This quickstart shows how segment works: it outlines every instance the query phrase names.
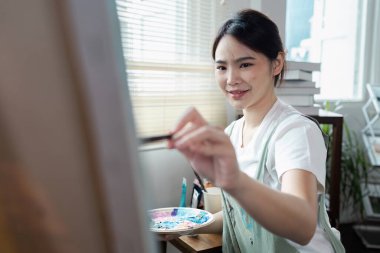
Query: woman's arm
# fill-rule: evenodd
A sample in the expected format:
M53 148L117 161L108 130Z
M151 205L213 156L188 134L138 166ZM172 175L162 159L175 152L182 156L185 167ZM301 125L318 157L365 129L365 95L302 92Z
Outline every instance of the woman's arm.
M270 231L278 235L289 239L299 244L304 245L310 241L315 232L317 221L317 182L315 176L306 170L294 169L283 174L282 181L282 187L281 192L272 189L267 186L252 179L244 173L241 173L234 187L227 190L254 219L264 227Z
M295 168L286 172L282 176L282 187L281 192L272 189L250 178L239 169L234 148L228 136L220 129L209 125L194 108L186 112L173 131L174 137L169 143L169 148L175 148L185 155L199 174L209 179L215 185L222 188L233 196L252 217L270 231L300 244L307 244L315 232L317 220L317 184L316 177L310 172Z

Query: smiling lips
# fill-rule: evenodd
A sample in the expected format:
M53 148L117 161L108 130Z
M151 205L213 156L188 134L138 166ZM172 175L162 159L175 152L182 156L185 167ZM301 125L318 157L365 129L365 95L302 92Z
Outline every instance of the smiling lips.
M240 99L249 91L247 90L234 90L232 91L227 91L231 96L234 99Z

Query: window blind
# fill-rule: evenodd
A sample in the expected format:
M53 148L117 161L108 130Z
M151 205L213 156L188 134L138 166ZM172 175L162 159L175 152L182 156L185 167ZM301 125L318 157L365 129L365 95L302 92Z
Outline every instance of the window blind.
M216 29L221 20L222 7L217 0L116 0L121 33L123 52L126 61L129 91L131 96L137 131L140 136L146 136L166 133L174 127L176 121L190 105L196 107L211 124L226 126L226 117L225 100L214 79L211 51L212 44Z

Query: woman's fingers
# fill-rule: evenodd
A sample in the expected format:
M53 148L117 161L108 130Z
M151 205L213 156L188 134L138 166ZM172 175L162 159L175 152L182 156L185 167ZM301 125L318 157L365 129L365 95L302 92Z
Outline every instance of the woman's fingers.
M174 135L172 131L172 135L173 134L171 139L169 140L168 145L169 148L173 148L175 147L175 143L184 136L187 135L192 132L196 130L196 129L200 127L190 123L189 122L186 126L181 129L179 129ZM177 146L176 148L178 148Z
M187 124L191 123L197 126L207 125L206 124L208 123L206 121L197 110L193 107L192 107L188 109L179 120L176 125L172 133L176 134L179 131L184 128Z
M193 107L187 110L180 119L177 123L174 129L175 130L170 131L171 135L172 133L172 137L168 142L168 148L175 148L174 144L176 140L202 126L207 125L207 123L203 118L199 112Z
M229 145L229 139L227 135L222 131L218 128L206 125L202 127L192 129L192 130L178 138L174 139L173 143L175 147L179 149L183 149L187 148L196 153L199 149L212 151L212 148L216 146L216 145L225 144Z
M179 122L175 130L174 135L169 142L169 148L175 148L187 157L191 163L193 168L202 176L207 178L216 184L221 186L226 185L230 185L236 176L236 171L239 171L236 161L236 156L234 148L228 137L221 128L208 125L196 110L194 109L187 112Z

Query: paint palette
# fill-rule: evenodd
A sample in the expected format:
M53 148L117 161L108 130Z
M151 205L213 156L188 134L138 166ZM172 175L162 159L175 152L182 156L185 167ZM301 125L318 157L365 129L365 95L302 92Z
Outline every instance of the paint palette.
M204 210L192 208L180 207L170 207L168 208L164 208L154 209L149 211L149 215L151 220L150 225L150 230L157 233L161 233L166 234L175 233L186 234L186 232L190 232L195 229L205 226L211 223L214 219L212 214Z

